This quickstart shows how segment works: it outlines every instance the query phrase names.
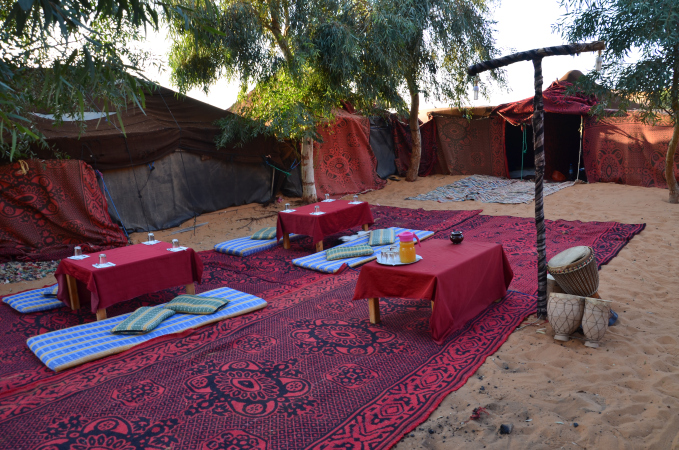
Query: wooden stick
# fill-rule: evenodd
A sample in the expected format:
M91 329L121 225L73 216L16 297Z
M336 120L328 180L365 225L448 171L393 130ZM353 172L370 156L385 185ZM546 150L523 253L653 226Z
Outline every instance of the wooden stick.
M362 227L363 231L368 231L369 229L369 225L367 224L363 224Z
M517 62L537 59L541 59L545 57L559 55L569 55L586 52L591 52L605 49L606 45L602 40L589 43L580 43L536 49L504 56L504 57L488 61L483 61L468 68L468 74L472 76L490 70L506 66Z
M538 288L537 311L538 318L545 318L547 314L547 272L546 249L546 229L544 219L543 186L545 166L544 145L544 109L542 89L543 82L541 58L533 59L534 71L534 85L535 91L534 100L533 129L535 173L535 213L536 235L536 245L538 256Z
M323 241L319 241L315 246L316 252L320 252L323 251Z
M369 298L368 301L370 323L374 324L378 324L381 322L379 306L379 298Z
M72 310L76 310L80 309L79 295L77 289L77 280L72 276L67 274L66 277L67 288L68 290L70 302L70 306Z
M97 310L96 315L97 321L106 319L107 317L106 308L101 308Z
M186 294L191 295L195 295L195 282L194 284L193 282L186 285Z
M290 238L289 233L285 233L283 236L283 248L286 249L290 249L291 245L290 244Z

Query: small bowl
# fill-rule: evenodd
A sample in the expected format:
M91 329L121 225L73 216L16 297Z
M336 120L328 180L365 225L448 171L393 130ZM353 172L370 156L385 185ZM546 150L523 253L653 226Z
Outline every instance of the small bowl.
M463 241L464 237L462 232L460 231L452 231L450 235L450 241L454 244L459 244Z

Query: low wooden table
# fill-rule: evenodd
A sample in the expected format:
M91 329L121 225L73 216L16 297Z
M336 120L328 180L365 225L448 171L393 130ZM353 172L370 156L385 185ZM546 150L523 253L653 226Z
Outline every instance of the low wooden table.
M365 232L374 222L368 202L362 202L357 204L344 200L334 200L330 202L320 202L295 208L292 213L278 212L277 229L277 239L283 238L283 248L290 249L290 243L289 235L293 233L311 236L315 246L316 252L323 251L323 237L360 225ZM324 214L318 215L312 215L317 205Z
M105 251L107 261L117 265L104 268L96 268L92 265L98 262L98 254L91 254L89 258L80 260L64 259L59 265L55 274L60 287L65 285L66 289L60 289L58 298L72 309L80 309L80 298L90 298L92 312L96 314L98 321L107 318L106 308L120 302L129 300L142 295L185 284L187 294L195 294L195 282L200 283L203 269L202 262L193 249L176 252L167 251L172 245L163 241L153 245L138 244Z
M379 297L422 299L431 301L432 311L430 327L434 340L440 344L453 332L460 328L494 301L503 298L514 275L501 245L497 244L466 242L455 246L445 239L433 239L416 246L417 253L423 257L421 261L408 265L393 266L381 265L374 261L362 266L356 285L353 300L368 299L370 323L380 323Z

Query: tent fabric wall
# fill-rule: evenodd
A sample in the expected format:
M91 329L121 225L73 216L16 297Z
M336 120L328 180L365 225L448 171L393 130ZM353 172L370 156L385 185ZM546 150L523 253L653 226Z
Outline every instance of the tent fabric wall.
M370 145L370 123L367 117L351 114L345 111L335 111L336 119L331 125L319 125L318 131L324 142L314 142L314 176L317 193L320 197L326 194L336 196L365 192L382 188L387 183L377 175L377 161Z
M14 258L24 261L37 261L61 259L73 254L73 248L79 244L85 252L95 252L126 245L127 239L119 227L112 222L107 211L107 202L99 188L94 170L85 162L70 160L26 160L28 170L25 175L19 162L0 167L0 262Z
M587 177L590 182L611 182L637 186L666 188L665 173L665 157L673 129L668 116L655 126L643 124L638 116L632 113L624 117L608 117L599 121L591 117L585 119L585 127L583 153ZM679 153L675 157L675 177L679 172Z
M370 118L370 144L377 161L377 173L380 178L385 179L392 175L397 173L395 159L394 144L390 126L388 122L380 117Z
M412 138L409 125L392 116L391 125L394 147L396 168L397 172L400 176L405 176L410 165L412 150ZM438 161L438 152L437 129L436 123L432 120L420 125L421 145L421 155L420 166L418 172L418 176L425 177L431 174L437 165Z
M468 120L462 117L435 115L432 121L435 121L438 132L438 140L440 144L440 166L444 174L461 175L468 175L477 174L504 177L508 176L508 171L505 150L505 137L504 120L500 117L493 117Z
M247 203L263 203L271 199L272 168L263 164L227 163L218 159L209 159L190 153L175 152L158 160L153 163L153 170L147 165L141 165L130 168L111 170L103 172L104 181L124 225L128 231L151 231L175 227L197 215ZM109 204L109 212L112 218L119 220L113 205Z

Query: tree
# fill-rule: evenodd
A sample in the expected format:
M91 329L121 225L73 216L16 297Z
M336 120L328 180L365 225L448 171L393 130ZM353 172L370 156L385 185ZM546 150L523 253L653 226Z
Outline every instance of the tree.
M421 140L418 121L420 93L425 97L448 101L458 107L466 100L470 85L466 68L478 61L491 59L498 55L492 35L493 23L486 18L489 13L488 0L376 0L370 10L370 17L367 22L362 71L357 80L357 86L375 85L380 86L380 100L387 101L395 96L394 87L409 97L409 122L413 143L411 162L406 179L413 182L417 179L421 153ZM494 70L489 73L489 78L503 84L503 72ZM392 107L398 108L400 104L396 103Z
M176 14L168 15L173 44L169 61L173 71L173 81L183 92L192 87L201 87L207 92L210 86L221 77L240 80L241 89L235 115L228 116L220 122L224 131L218 143L224 145L229 142L247 140L259 134L273 135L278 138L302 141L303 200L309 202L317 200L313 176L313 140L318 139L317 122L332 119L332 108L351 95L351 87L348 82L359 65L357 50L359 46L354 27L357 10L350 1L334 0L224 0L217 6L209 0L178 0L177 7L191 8L190 21Z
M132 101L142 107L145 82L141 69L150 57L147 52L134 50L128 44L132 41L141 39L141 32L147 25L157 27L158 17L155 6L146 0L100 0L93 2L78 0L37 1L33 0L0 0L0 20L3 24L0 34L0 158L12 160L16 156L32 156L28 146L42 140L33 123L36 111L53 113L57 124L65 117L82 119L85 111L90 108L99 109L105 113L118 111Z
M679 2L675 0L562 0L562 4L570 10L557 25L565 39L572 41L594 38L607 42L602 69L580 78L576 86L596 95L602 100L592 112L600 116L609 102L616 97L622 100L619 107L620 111L626 111L632 101L642 105L641 116L646 123L654 124L660 119L659 112L667 112L674 126L674 132L667 149L665 171L670 203L679 203L679 195L674 168L674 160L679 137ZM636 50L640 56L636 62L631 63L626 60Z

